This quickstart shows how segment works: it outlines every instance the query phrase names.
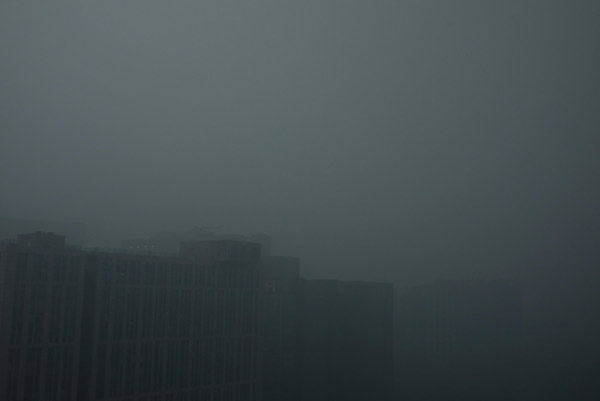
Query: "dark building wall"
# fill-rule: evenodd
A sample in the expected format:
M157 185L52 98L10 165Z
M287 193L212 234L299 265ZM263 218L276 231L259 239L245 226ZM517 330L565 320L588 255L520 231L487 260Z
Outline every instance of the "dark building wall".
M337 365L333 348L335 337L335 326L333 318L335 307L334 302L336 282L332 280L320 280L316 281L303 281L302 285L301 314L301 339L302 343L301 352L301 392L302 400L326 401L335 400L336 389L334 383Z
M194 400L255 401L260 399L258 356L258 265L239 253L241 244L224 244L225 257L212 258L142 256L133 254L65 250L56 238L43 244L25 241L29 246L10 244L0 249L0 400ZM253 258L256 243L246 247Z
M16 244L5 245L0 251L0 322L7 330L0 331L0 400L190 400L253 401L262 400L262 382L266 400L387 400L391 371L391 285L299 279L299 259L264 255L260 269L260 245L252 242L224 240L183 244L181 256L136 255L131 253L69 250L64 247L64 236L42 238L37 234ZM259 300L264 319L259 321ZM264 341L259 342L261 328Z
M519 360L522 349L521 299L519 290L508 282L497 280L447 280L413 288L400 294L398 319L399 369L399 394L409 398L418 396L424 399L437 399L441 396L458 397L465 399L514 399L518 397L521 385L521 364Z
M304 280L302 291L302 400L390 400L392 396L393 380L393 285L383 283L353 282L340 282L332 280Z
M265 401L298 400L308 401L365 400L391 400L393 386L393 288L391 284L360 282L342 282L334 280L304 280L299 277L300 264L298 258L272 257L263 258L261 270L263 295L262 299L263 391Z
M0 400L76 400L77 373L78 369L83 279L82 270L82 255L78 252L71 252L59 247L37 247L8 245L0 249L0 298L0 358Z
M261 324L262 330L261 341L262 357L263 401L274 401L285 400L290 401L299 400L300 394L300 355L299 351L300 341L300 283L299 274L300 262L298 258L275 256L267 256L262 259L261 266Z
M254 401L258 398L257 335L258 269L251 263L222 259L167 258L118 254L95 253L88 255L88 268L95 281L94 314L87 317L92 334L89 353L89 391L82 399L96 399L113 400L137 397L192 400L217 399L225 401Z
M340 400L389 400L392 394L393 382L393 288L391 284L384 284L361 282L339 282L337 299L335 312L337 336L335 343L338 344L339 359L343 361L338 380L338 387L342 389Z

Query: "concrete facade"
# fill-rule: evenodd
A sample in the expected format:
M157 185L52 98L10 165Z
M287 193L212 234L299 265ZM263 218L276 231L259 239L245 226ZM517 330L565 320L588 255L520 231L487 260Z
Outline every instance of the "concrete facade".
M4 328L0 335L0 398L8 400L188 400L255 401L261 398L258 360L258 279L259 245L240 241L217 241L202 243L188 243L178 258L126 253L72 250L60 246L61 236L39 233L33 236L22 236L21 243L5 245L0 251L0 326Z

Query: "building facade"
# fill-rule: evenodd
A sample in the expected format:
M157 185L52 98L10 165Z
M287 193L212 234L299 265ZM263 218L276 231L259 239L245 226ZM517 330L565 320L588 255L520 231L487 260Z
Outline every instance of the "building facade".
M84 262L82 253L65 248L65 236L37 234L19 236L17 242L0 247L0 399L9 401L34 400L75 400L79 367L81 317L84 284L83 269Z
M225 239L181 242L178 254L155 254L145 249L109 250L73 248L65 245L65 236L36 232L0 247L0 399L10 401L82 400L127 401L321 401L390 400L392 373L392 286L388 284L326 280L305 280L299 277L300 259L261 254L261 244L253 241Z
M120 252L68 250L56 235L39 233L36 237L22 237L18 242L2 248L0 325L11 329L1 331L0 355L2 359L0 374L0 398L10 400L145 400L150 401L187 400L256 401L260 396L258 357L258 266L260 255L260 245L241 241L215 241L182 244L180 256L167 257Z
M301 281L299 275L301 261L297 258L265 255L261 264L261 287L262 291L261 306L261 340L263 380L263 401L277 401L281 400L294 401L300 400L301 392L301 373L300 369L301 357Z
M420 397L425 400L447 398L504 400L519 399L521 343L522 339L521 302L520 292L516 286L503 280L468 279L464 280L439 280L431 284L413 287L399 295L398 333L399 389L400 395L406 398Z
M347 282L332 280L303 280L301 294L301 334L302 338L301 357L301 392L303 401L319 401L342 400L346 401L383 400L391 400L393 389L393 285L388 283L358 282Z

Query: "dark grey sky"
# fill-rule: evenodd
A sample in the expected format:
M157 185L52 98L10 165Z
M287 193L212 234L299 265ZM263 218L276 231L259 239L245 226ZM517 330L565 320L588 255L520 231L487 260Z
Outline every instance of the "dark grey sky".
M122 238L200 224L224 225L224 232L268 232L274 237L275 252L302 256L306 273L313 276L399 280L447 276L540 263L551 253L576 254L589 262L598 234L600 115L600 7L598 1L325 1L106 1L1 2L0 7L0 210L1 216L85 221L90 241L97 244L118 244ZM571 251L561 250L568 238Z

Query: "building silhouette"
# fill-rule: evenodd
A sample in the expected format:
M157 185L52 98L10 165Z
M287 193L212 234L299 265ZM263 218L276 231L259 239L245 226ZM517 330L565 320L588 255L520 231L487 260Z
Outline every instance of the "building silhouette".
M61 233L60 234L65 235L67 245L76 246L84 246L85 242L86 232L85 224L81 223L59 221L45 220L23 219L0 217L0 241L12 241L20 235L24 233L33 233L37 231Z
M316 401L347 400L352 401L375 400L391 400L393 391L393 285L386 283L360 282L348 282L332 280L304 280L302 284L301 315L302 322L301 327L301 392L303 401Z
M191 401L196 400L249 401L390 400L392 384L392 317L393 289L391 284L326 280L307 280L300 277L300 260L295 258L270 255L268 236L256 236L252 242L242 237L180 242L178 252L157 252L146 249L85 249L66 245L66 236L43 232L22 235L0 247L0 399L9 401L32 400Z
M520 358L523 332L521 313L522 308L520 292L516 286L504 280L467 279L463 280L439 280L431 284L414 287L399 294L398 335L399 397L428 400L447 399L499 400L518 399L521 385Z
M263 295L261 301L261 323L262 330L261 341L262 355L263 397L264 401L275 401L280 400L297 401L301 400L301 356L302 332L301 297L300 260L297 258L265 255L262 262L261 271L261 287Z
M193 400L252 401L260 399L258 356L258 268L260 245L242 241L215 241L182 244L180 256L170 257L118 252L72 250L64 246L64 236L45 233L19 237L18 243L4 245L0 251L1 263L0 319L1 331L0 355L6 363L0 364L0 398L8 400Z
M214 241L220 240L246 241L260 244L262 254L269 254L270 242L270 238L264 234L256 234L248 236L233 234L220 234L213 231L216 227L200 227L196 226L186 230L182 230L162 231L146 238L130 239L122 241L121 246L124 250L139 252L152 252L169 253L175 255L179 254L180 244L184 242Z
M49 400L76 400L80 354L80 336L84 282L83 268L84 260L82 252L65 247L65 236L37 233L32 235L20 235L16 243L7 244L0 247L0 399L9 401L36 400L43 396Z
M263 384L264 401L292 400L305 401L368 400L375 399L383 401L391 400L393 387L393 286L387 283L347 282L332 280L310 280L301 278L298 258L270 257L262 262L263 300L262 304Z

